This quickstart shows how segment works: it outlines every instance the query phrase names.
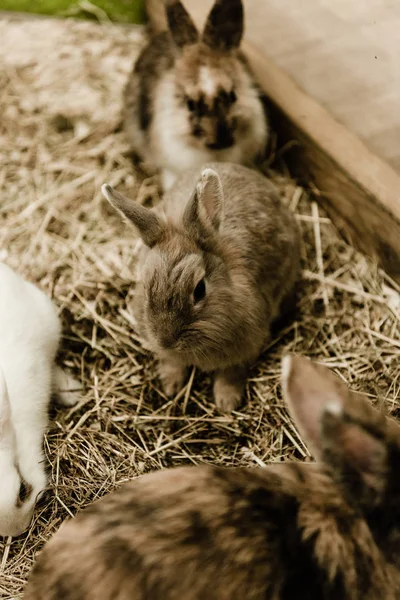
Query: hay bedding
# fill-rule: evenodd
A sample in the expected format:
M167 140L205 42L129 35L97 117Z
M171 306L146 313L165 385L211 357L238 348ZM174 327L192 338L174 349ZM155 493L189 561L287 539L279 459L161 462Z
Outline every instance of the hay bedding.
M66 517L131 478L152 470L183 464L210 463L227 466L255 466L286 459L308 460L308 452L286 413L280 397L280 359L284 352L305 353L332 368L356 390L361 390L391 413L398 411L400 380L399 289L377 267L338 237L330 221L304 191L283 175L272 175L285 200L297 214L304 234L303 253L304 272L296 320L286 325L251 372L244 407L229 418L214 411L209 377L193 372L186 388L173 401L164 397L156 380L153 357L142 350L134 331L134 316L131 312L136 245L132 232L108 207L100 195L100 184L107 181L141 201L158 196L155 179L143 180L133 168L120 124L120 93L142 40L141 30L69 21L36 20L14 21L4 19L0 21L0 77L1 109L0 132L0 257L53 296L64 322L64 342L59 359L83 382L84 390L80 403L70 410L54 410L45 445L52 489L40 502L30 532L8 545L0 540L0 598L19 597L36 553Z

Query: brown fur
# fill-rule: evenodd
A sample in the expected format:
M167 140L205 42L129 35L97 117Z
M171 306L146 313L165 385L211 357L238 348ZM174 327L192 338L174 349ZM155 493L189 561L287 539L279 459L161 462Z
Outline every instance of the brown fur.
M160 359L160 374L166 394L174 394L183 383L186 366L194 365L204 371L216 371L214 393L217 406L227 412L239 405L246 377L246 367L256 360L268 339L271 324L279 314L281 304L290 296L299 273L299 232L293 215L281 202L275 189L269 181L259 174L242 166L219 163L204 166L203 175L209 166L214 174L205 183L197 170L180 179L165 197L157 212L147 210L151 223L158 213L158 242L149 244L147 222L142 215L146 209L126 199L124 206L113 198L109 198L138 228L146 244L153 247L143 252L141 279L136 291L135 313L139 331L147 345ZM205 298L196 303L193 295L199 281L205 281Z
M74 520L64 524L40 555L27 586L24 600L224 600L392 600L400 598L399 487L400 428L372 409L365 398L349 393L328 370L298 357L285 363L284 385L285 396L301 430L311 439L321 463L272 465L264 469L226 469L209 466L181 468L150 474L131 482L92 505ZM354 428L348 446L334 435L333 422L344 433L349 426ZM378 495L371 494L377 476L381 482ZM376 455L376 443L383 450Z
M260 92L246 64L238 50L243 30L243 9L241 0L217 0L208 18L202 36L198 33L186 10L179 1L166 2L169 30L152 36L136 62L124 94L124 121L127 134L134 151L149 166L163 171L165 188L169 187L178 174L212 160L236 162L250 165L265 152L268 133L267 120Z

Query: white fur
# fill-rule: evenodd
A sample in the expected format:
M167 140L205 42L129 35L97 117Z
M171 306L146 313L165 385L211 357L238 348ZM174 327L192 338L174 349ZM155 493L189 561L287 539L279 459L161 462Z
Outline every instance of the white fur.
M199 70L199 80L200 86L202 90L205 95L211 97L215 95L216 91L216 83L212 76L212 75L208 67L203 66Z
M0 414L7 414L7 404L11 412L0 425L0 536L19 535L29 527L37 498L46 486L45 459L43 452L43 438L48 422L48 406L56 373L55 358L61 334L60 322L54 306L49 298L34 285L24 280L4 263L0 263L0 367L3 384L0 388ZM16 506L21 482L21 478L34 489L31 495L20 507ZM13 440L12 444L6 443L7 436L4 431L8 428L12 432Z
M343 407L342 405L339 401L333 400L327 403L324 408L325 412L337 417L341 416L343 413Z
M161 168L164 191L170 189L178 176L189 169L200 168L205 162L229 162L250 165L257 154L261 153L265 148L268 132L262 106L257 93L251 85L251 81L247 74L243 72L243 90L238 94L237 111L250 117L251 127L244 133L238 132L236 142L231 148L215 151L205 148L196 148L187 143L190 137L189 124L186 112L182 109L176 96L176 88L174 73L169 73L160 82L155 95L154 117L151 132L151 140L146 159Z
M290 375L292 371L293 359L292 355L286 355L282 358L281 365L281 378L283 391L285 395L288 395L288 383Z

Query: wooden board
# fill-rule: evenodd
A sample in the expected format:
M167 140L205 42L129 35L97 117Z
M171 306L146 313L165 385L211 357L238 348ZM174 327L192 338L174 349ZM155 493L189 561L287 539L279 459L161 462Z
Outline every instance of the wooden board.
M330 212L334 214L336 224L350 236L354 244L367 253L378 256L382 264L393 277L400 280L400 175L375 153L358 137L341 123L314 98L303 91L289 75L266 54L246 41L243 46L256 76L273 103L273 125L283 143L291 138L299 141L297 148L285 155L295 174L307 182L313 182L320 192L319 198ZM203 23L212 1L183 0L199 27ZM151 22L158 29L165 24L164 11L161 0L147 0L147 8ZM251 13L252 0L246 4L248 22L255 18ZM258 31L263 29L262 22L258 19ZM251 37L251 30L247 26L247 38Z

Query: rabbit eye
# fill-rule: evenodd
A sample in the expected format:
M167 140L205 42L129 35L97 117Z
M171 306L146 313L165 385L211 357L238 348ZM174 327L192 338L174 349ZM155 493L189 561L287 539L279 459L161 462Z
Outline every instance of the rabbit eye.
M194 302L197 303L204 299L206 291L205 280L201 279L196 286L193 293Z
M20 485L19 494L19 499L22 503L26 498L27 494L27 488L26 484L22 481Z
M17 502L17 506L21 506L30 496L32 492L32 486L26 483L25 481L21 480L18 497Z
M189 98L186 101L187 107L190 112L193 112L195 110L196 106L196 105L195 101Z
M232 103L236 102L237 98L237 97L236 93L232 90L229 94L229 101Z

